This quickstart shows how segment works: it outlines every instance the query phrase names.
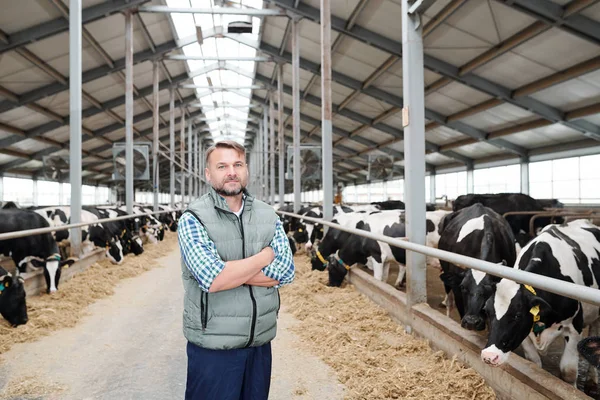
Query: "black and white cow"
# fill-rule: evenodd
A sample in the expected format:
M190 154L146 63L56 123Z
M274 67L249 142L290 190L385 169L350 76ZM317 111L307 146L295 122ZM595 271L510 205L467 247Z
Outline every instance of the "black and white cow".
M73 264L74 260L62 260L60 255L58 246L51 233L45 233L0 241L0 254L11 257L19 272L26 272L28 266L39 268L44 268L44 274L47 286L47 293L52 293L57 290L60 279L62 267ZM45 228L51 226L44 217L30 210L14 209L2 209L0 213L0 233Z
M508 223L502 216L490 209L477 203L446 216L440 225L441 235L438 248L444 250L494 263L513 266L517 256L514 236ZM476 270L464 269L447 261L440 260L441 266L443 272L440 277L444 283L448 297L446 306L448 315L450 315L454 300L460 315L462 327L471 330L485 330L485 319L484 308L485 302L492 294L496 284L500 279Z
M144 253L142 241L137 234L135 236L129 228L126 220L119 220L117 221L104 222L102 225L110 234L114 238L120 242L123 250L123 256L133 252L136 256ZM100 219L114 218L128 214L116 209L102 209L89 207L85 207L85 210L90 212L97 216Z
M507 360L511 351L522 345L527 358L541 366L541 360L538 353L544 354L555 339L561 335L565 341L565 347L560 362L560 368L562 379L576 386L578 370L578 354L577 347L584 327L592 324L592 328L597 329L599 311L599 307L561 296L539 289L523 285L507 279L503 279L497 284L495 293L486 303L485 307L489 320L489 336L486 346L481 353L482 360L493 366L499 366ZM577 220L564 225L549 225L520 252L514 268L596 289L600 278L600 229L586 220Z
M24 281L22 277L18 276L14 276L1 267L0 268L0 314L14 327L28 323L28 317L26 303L26 293L23 285Z
M164 235L164 228L162 224L152 216L144 215L152 211L145 211L143 207L139 206L133 206L133 213L141 217L133 219L139 227L139 236L145 241L154 244L163 239ZM126 212L127 210L126 206L121 206L119 209Z
M178 219L175 211L171 207L164 205L158 205L159 209L163 211L170 211L166 213L159 214L157 219L161 222L168 227L171 232L177 232L177 223Z
M123 260L123 250L120 241L115 239L109 230L104 227L102 223L95 223L99 218L91 212L82 209L80 221L90 223L89 225L82 227L82 253L87 254L93 251L95 247L105 248L107 257L113 264L120 264ZM46 219L52 226L62 226L70 223L71 211L70 207L52 207L34 210L34 211ZM61 230L63 231L54 232L56 241L65 245L70 242L70 230Z
M295 227L294 238L298 244L305 243L305 249L307 252L311 250L314 244L321 240L323 238L324 230L322 224L300 219L300 220ZM318 218L323 218L323 210L322 206L299 210L299 214L307 217ZM350 208L345 206L339 206L335 205L333 208L333 214L334 216L340 213L347 213L354 211Z
M329 286L340 286L351 265L358 263L372 267L376 279L386 282L389 274L390 262L394 261L400 264L398 277L395 283L396 288L400 286L404 280L405 275L406 253L404 249L355 235L350 235L345 244L341 247L336 255L331 255L328 260ZM355 228L392 237L406 237L404 210L388 210L368 214L365 218L356 224ZM426 212L427 223L426 246L437 247L439 239L438 226L446 211ZM433 266L437 266L439 261L430 257L427 262Z
M479 203L493 210L502 215L508 212L519 211L544 211L544 206L537 200L525 194L519 193L500 193L498 194L468 194L457 197L453 204L453 211L457 211L473 204ZM514 234L521 247L533 238L529 231L529 225L532 215L510 215L506 217ZM547 225L553 222L558 223L562 223L563 219L559 217L543 217L534 219L534 227L537 232Z

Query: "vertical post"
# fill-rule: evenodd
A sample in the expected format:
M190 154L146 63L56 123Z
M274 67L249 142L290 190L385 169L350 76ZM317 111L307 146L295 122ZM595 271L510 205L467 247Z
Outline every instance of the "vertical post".
M194 135L194 154L195 158L194 161L194 166L193 171L194 169L195 174L198 174L199 168L199 160L200 156L199 145L199 134L197 131ZM200 196L200 190L199 186L200 182L199 178L196 175L194 178L195 182L194 183L195 194L195 198Z
M409 14L409 0L402 0L402 39L403 85L404 105L403 112L405 167L405 197L407 213L406 232L410 242L424 245L426 233L425 196L425 157L424 76L422 26L418 13ZM407 254L407 298L409 306L427 301L426 284L426 270L425 255L410 251Z
M262 180L263 192L263 201L268 202L269 200L269 192L268 179L269 173L268 162L269 156L268 150L269 138L268 131L269 133L268 116L268 109L265 105L264 109L262 138L263 136L263 146L262 150L263 158L262 156L263 164L263 173L261 176Z
M32 197L33 206L38 206L39 204L38 182L38 180L37 179L33 179L32 181L33 185L33 199Z
M133 172L133 82L133 30L132 13L128 9L125 13L126 30L125 28L126 46L126 58L125 56L126 72L125 97L126 102L126 131L126 182L125 189L127 213L133 214L134 191Z
M301 166L300 159L300 75L300 70L299 63L300 59L299 26L299 19L294 18L292 28L292 55L293 83L292 87L293 107L293 171L294 205L294 212L297 213L301 207L301 181L300 170Z
M436 185L435 181L436 173L437 172L433 171L430 174L429 178L430 182L430 202L435 205L436 203Z
M2 201L4 200L3 193L4 187L3 176L0 176L0 201ZM60 182L59 185L60 187Z
M197 172L197 173L200 177L204 176L205 163L204 150L204 142L199 137L199 168ZM199 191L200 195L204 194L206 188L201 178L197 178L199 187Z
M269 153L270 169L269 177L270 191L270 204L274 206L275 204L275 144L274 113L274 105L273 94L271 91L269 94L270 105L269 109L270 131L269 139L270 137L270 149Z
M180 191L181 197L181 206L182 208L184 203L185 189L185 110L182 106L181 111L181 120L180 143L180 147L181 169L180 167L181 175ZM191 120L190 123L191 126Z
M71 223L81 223L81 205L82 141L82 23L82 0L70 0L69 7L69 65L70 127L70 171L71 193ZM79 257L81 248L81 228L70 229L71 256Z
M474 193L474 171L472 166L468 166L467 169L467 193L470 194Z
M333 184L332 137L332 92L331 87L332 77L331 66L332 68L331 51L331 21L330 0L321 0L321 12L320 16L321 24L321 69L322 125L321 129L322 135L322 171L323 193L323 215L325 220L331 221L333 217ZM329 227L324 227L326 233Z
M193 133L192 132L192 128L191 123L188 128L188 162L189 176L188 180L189 202L190 204L194 198L193 186L194 178L192 174L195 172L193 166L193 152L192 137Z
M158 212L158 195L160 183L159 176L159 163L158 161L159 141L159 75L158 63L156 60L153 64L153 210Z
M526 158L522 158L520 164L521 179L520 180L521 193L529 195L529 160Z
M171 160L169 166L170 164L170 206L173 207L174 205L175 183L175 166L174 162L175 156L175 125L174 94L174 90L172 87L170 90L170 106L169 110L170 124L170 156Z
M280 207L284 206L285 189L284 164L285 156L284 123L283 114L284 116L283 93L283 64L279 64L277 72L278 88L278 134L279 156L278 164L279 170L279 201Z

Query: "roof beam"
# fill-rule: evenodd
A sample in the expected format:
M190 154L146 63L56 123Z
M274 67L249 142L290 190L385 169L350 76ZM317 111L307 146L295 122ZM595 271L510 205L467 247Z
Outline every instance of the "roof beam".
M424 64L427 69L500 99L557 123L563 124L582 133L583 135L600 140L600 127L585 121L565 121L562 111L529 97L512 98L512 90L470 73L460 76L459 68L425 53L424 58ZM344 29L345 21L341 18L332 16L332 29L350 36L362 42L397 56L401 58L401 44L395 41L356 25L350 30ZM317 23L320 21L320 11L304 3L299 3L294 12ZM290 0L271 0L269 1L285 9L290 9ZM514 3L524 3L524 0L515 0ZM552 3L546 0L540 0L540 3ZM527 4L537 4L537 2L527 1Z
M429 109L425 109L425 117L429 119L463 134L491 144L502 149L510 151L522 156L526 154L526 149L500 139L489 142L486 138L486 133L480 130L458 121L448 121L447 117ZM332 80L338 83L353 89L360 93L366 94L378 100L387 102L387 103L399 108L403 108L403 99L399 97L374 87L369 87L363 88L363 84L359 81L335 71L332 71ZM291 55L285 52L283 56L275 55L274 47L265 43L261 43L261 50L266 53L270 54L284 62L291 63ZM300 58L300 68L304 69L316 75L321 75L317 65L307 60ZM363 121L363 126L358 129L365 129L373 124L370 119L367 121ZM341 110L337 105L333 113L345 115L343 113L350 110ZM403 133L393 135L399 137L403 137ZM374 127L383 124L376 124Z
M69 89L68 81L66 84L60 83L54 83L31 91L18 96L18 103L8 100L0 102L0 113L2 113L28 104ZM113 68L107 65L88 70L82 74L82 83L86 83L116 72L123 70L125 67L125 59L123 58L114 62ZM149 49L134 54L134 64L152 60L160 57L164 54L179 47L175 41L170 41L157 46L157 51L155 54Z
M69 21L61 17L5 36L8 42L0 43L0 54L6 52L60 33L68 31L69 27ZM127 9L136 7L148 1L149 0L109 0L82 10L82 23L84 24L92 22L120 12Z
M446 20L468 0L453 0L448 4L437 14L430 19L427 24L424 25L422 35L424 39L427 36L432 32Z
M577 0L565 6L560 5L548 0L494 0L500 3L529 15L552 26L556 27L597 45L600 45L600 23L581 15L576 14L597 1Z

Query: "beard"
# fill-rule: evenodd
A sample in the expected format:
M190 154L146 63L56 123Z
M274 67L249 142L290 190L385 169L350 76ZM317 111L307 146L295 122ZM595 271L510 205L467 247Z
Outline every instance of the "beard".
M227 180L223 182L218 186L213 186L213 188L219 195L227 197L236 196L242 193L245 188L245 186L242 181L243 180L239 179L233 180ZM225 188L226 185L232 182L239 183L233 188L228 188L230 189Z

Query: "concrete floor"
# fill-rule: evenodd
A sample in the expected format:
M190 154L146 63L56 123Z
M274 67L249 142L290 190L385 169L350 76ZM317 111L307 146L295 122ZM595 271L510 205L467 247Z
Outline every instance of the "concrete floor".
M63 392L44 396L43 399L81 400L86 399L142 399L147 400L182 399L185 391L186 368L185 341L181 330L183 295L180 274L179 254L177 251L158 261L163 266L120 283L113 296L99 301L89 307L89 315L83 318L75 328L64 329L33 343L15 345L10 351L3 355L0 364L0 389L9 381L32 375L44 382L56 383L65 388ZM296 399L343 399L344 389L328 366L307 351L306 346L288 329L298 322L286 312L285 305L280 313L278 335L273 344L273 372L270 400Z

